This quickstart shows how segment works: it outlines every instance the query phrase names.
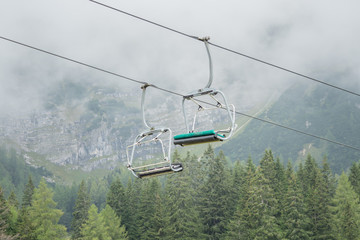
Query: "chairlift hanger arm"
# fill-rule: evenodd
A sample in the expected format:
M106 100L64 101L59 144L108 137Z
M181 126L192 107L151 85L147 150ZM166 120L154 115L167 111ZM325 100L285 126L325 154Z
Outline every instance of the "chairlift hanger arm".
M189 94L183 97L188 99L191 98L198 96L206 95L210 94L216 94L216 92L214 89L210 88L212 84L213 80L213 66L211 54L208 41L210 40L210 37L206 37L202 38L198 38L199 40L204 42L206 50L208 55L209 63L209 78L208 82L204 88L203 89L199 89Z
M146 127L150 129L154 128L152 127L147 123L145 115L145 98L147 86L148 87L153 85L147 83L142 86L141 85L142 93L141 104L142 114L143 122Z
M213 67L211 55L209 47L209 43L208 42L210 39L210 37L202 37L204 38L199 38L199 40L203 41L205 45L209 60L209 80L206 86L205 85L205 89L210 88L213 80Z

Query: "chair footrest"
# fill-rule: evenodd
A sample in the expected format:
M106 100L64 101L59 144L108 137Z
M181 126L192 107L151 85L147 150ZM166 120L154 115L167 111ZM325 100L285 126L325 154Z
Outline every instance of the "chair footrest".
M155 176L161 175L164 174L178 172L183 170L182 164L180 163L175 163L170 166L168 165L169 166L158 167L146 170L140 171L135 171L136 175L140 178Z

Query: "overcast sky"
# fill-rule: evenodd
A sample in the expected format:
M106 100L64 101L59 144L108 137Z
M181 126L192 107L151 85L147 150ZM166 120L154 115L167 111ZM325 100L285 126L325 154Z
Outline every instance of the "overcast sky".
M184 0L154 0L150 1L132 0L125 1L103 0L101 2L191 35L211 37L211 42L327 82L334 75L345 76L332 83L344 88L348 86L347 81L356 79L358 89L352 89L359 91L360 59L359 43L360 39L360 2L356 0L337 1L333 0L302 1L277 0L273 1L265 0L246 1ZM146 81L168 89L183 93L205 86L208 80L208 61L204 44L194 40L141 21L85 0L0 0L0 36L8 38L68 57L142 81ZM0 39L0 111L14 111L41 106L41 96L55 83L69 77L76 81L87 79L100 82L115 81L124 89L133 90L136 85L54 57L28 49ZM221 89L228 94L229 102L235 102L240 108L269 98L271 92L285 87L297 81L311 82L245 58L210 46L214 65L214 81L212 87Z

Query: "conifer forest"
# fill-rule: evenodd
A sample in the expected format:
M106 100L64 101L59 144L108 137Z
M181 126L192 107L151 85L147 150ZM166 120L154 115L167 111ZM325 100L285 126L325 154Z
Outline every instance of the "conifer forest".
M145 179L136 179L132 176L124 179L120 169L101 179L85 179L78 185L66 186L47 183L45 178L38 178L37 173L22 169L22 175L8 181L21 180L20 193L11 192L6 194L8 185L4 180L0 189L0 239L162 239L360 239L360 163L354 163L348 172L344 172L340 175L332 174L326 158L319 160L309 155L306 160L295 167L289 162L285 166L270 150L266 150L257 167L250 156L246 161L239 161L233 164L228 163L223 152L216 153L210 144L201 158L189 153L183 158L176 150L173 156L174 161L183 162L184 170L179 173ZM14 157L12 152L2 149L2 158ZM3 164L2 168L9 167Z

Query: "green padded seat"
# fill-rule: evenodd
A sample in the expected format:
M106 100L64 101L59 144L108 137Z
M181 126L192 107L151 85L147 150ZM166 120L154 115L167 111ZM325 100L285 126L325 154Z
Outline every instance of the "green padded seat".
M211 142L218 141L222 141L221 137L222 138L226 137L224 135L218 134L213 130L206 130L208 131L197 132L182 134L181 134L174 136L174 144L183 146L186 145L191 145L195 144Z
M212 135L216 135L216 132L213 130L206 130L208 131L196 132L188 133L184 134L180 134L175 136L174 137L175 140L180 139L196 137L203 136ZM223 137L224 137L223 135L217 134L218 136Z

